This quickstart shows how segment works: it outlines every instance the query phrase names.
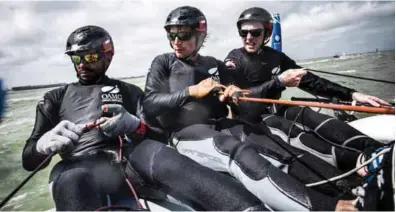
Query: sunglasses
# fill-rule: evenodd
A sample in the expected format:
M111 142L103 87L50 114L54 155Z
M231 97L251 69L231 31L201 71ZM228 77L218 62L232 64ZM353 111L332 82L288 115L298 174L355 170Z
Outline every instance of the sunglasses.
M180 41L187 41L191 39L194 34L191 32L181 32L175 33L169 32L168 31L167 36L170 41L174 41L177 37Z
M252 37L258 37L260 36L262 31L264 31L264 29L253 29L251 30L239 30L239 35L244 38L247 37L248 34L250 33Z
M99 53L88 53L90 54L82 55L72 55L70 56L73 63L77 65L81 64L84 60L85 63L93 63L98 62L101 58L101 54Z

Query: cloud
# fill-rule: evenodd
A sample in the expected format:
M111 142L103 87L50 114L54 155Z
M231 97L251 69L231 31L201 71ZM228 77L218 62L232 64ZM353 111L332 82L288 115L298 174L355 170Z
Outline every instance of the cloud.
M293 55L301 54L300 58L309 58L313 52L320 52L324 55L329 55L333 53L342 51L347 52L369 51L376 48L385 49L390 49L394 48L395 2L325 2L321 4L303 8L303 7L288 15L282 20L282 29L284 45L284 51ZM351 43L356 43L365 44L366 48L358 45L351 45ZM295 49L305 49L301 52L296 52ZM306 51L308 45L311 50ZM369 33L372 37L367 37Z
M64 53L65 44L68 36L72 31L81 26L90 24L102 26L110 32L115 43L116 54L110 67L108 74L113 77L134 76L146 74L153 58L159 54L171 51L163 27L167 14L173 9L179 6L186 5L196 6L202 10L208 19L209 37L201 53L214 56L222 60L231 49L240 47L241 43L236 30L236 20L243 9L253 6L264 7L272 13L281 13L283 44L283 51L295 59L311 58L322 56L330 56L338 52L357 52L394 47L395 23L395 2L314 2L256 1L249 2L231 1L145 1L70 1L34 2L30 1L0 2L0 47L0 76L5 78L8 87L32 84L40 84L64 82L70 82L75 80L75 73L69 59Z

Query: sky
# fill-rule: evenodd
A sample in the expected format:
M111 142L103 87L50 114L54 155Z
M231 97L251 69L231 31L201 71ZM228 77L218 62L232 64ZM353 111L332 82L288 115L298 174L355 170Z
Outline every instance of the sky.
M71 82L76 80L75 72L70 60L64 53L67 38L72 31L84 25L98 25L109 31L115 43L115 55L107 74L112 77L121 77L145 75L154 57L160 54L171 51L163 25L169 12L176 7L187 5L198 7L207 17L209 38L200 53L204 55L210 55L222 60L232 49L241 47L242 44L236 29L236 20L243 10L253 6L266 8L270 13L280 13L282 28L282 51L295 60L329 56L342 52L350 53L390 49L395 48L395 1L259 1L207 0L195 1L185 0L181 1L171 0L131 0L127 1L103 0L101 1L0 1L0 77L5 79L6 86L10 88L16 86Z

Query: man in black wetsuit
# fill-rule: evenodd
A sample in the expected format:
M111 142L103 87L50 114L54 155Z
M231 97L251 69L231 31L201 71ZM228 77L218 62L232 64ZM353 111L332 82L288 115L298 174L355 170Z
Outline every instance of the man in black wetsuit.
M212 169L230 174L240 181L248 189L272 209L279 210L355 210L353 201L341 200L357 198L349 195L344 196L335 186L343 190L360 178L356 176L351 176L339 181L335 185L330 183L313 188L305 187L304 184L323 180L303 164L308 164L326 178L342 173L326 162L304 151L290 146L271 134L269 130L263 126L257 127L226 118L228 113L227 104L237 110L237 106L232 102L227 101L230 96L241 91L238 87L231 85L236 80L233 71L226 69L223 63L215 58L198 54L199 50L203 44L207 34L207 21L203 13L195 7L185 6L172 10L168 16L164 26L171 46L175 51L155 56L146 79L145 94L143 106L146 115L157 119L162 127L171 132L172 136L171 142L179 152ZM224 87L224 92L220 102L220 97L213 95L219 87Z
M272 34L272 15L263 8L253 7L243 11L237 20L237 28L243 43L243 47L230 51L224 62L238 76L235 85L251 91L250 97L279 99L286 87L297 87L312 94L332 98L337 98L341 100L368 103L374 106L389 105L387 102L376 97L364 94L317 76L298 65L284 53L275 50L266 46ZM356 165L356 158L361 158L374 152L378 152L383 145L340 120L314 111L307 107L290 106L266 107L264 103L246 102L239 102L239 112L234 117L253 123L261 123L269 127L272 133L278 136L288 143L296 147L307 151L323 159L344 171L349 170ZM362 169L358 173L363 176L367 173ZM301 125L292 126L295 119ZM306 133L304 129L314 133Z
M114 52L113 42L108 32L99 26L84 26L72 32L67 41L66 53L71 57L79 81L47 92L38 104L34 129L24 148L22 157L24 170L32 171L49 156L59 152L62 159L52 170L50 178L51 189L57 210L75 211L80 210L93 210L108 204L115 204L126 196L132 197L132 191L128 189L122 169L118 163L123 154L129 163L122 162L122 166L127 166L126 172L130 180L141 196L143 191L154 190L155 194L148 192L148 198L162 198L161 193L169 195L200 210L265 210L261 201L233 179L199 164L162 143L147 138L159 138L152 128L146 125L140 102L144 93L137 86L113 79L108 78L105 74L111 62ZM92 129L91 121L99 127ZM40 168L48 166L49 162Z

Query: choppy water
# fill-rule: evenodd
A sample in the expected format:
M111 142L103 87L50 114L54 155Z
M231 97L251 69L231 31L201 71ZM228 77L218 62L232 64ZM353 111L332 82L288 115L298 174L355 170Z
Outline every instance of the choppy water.
M38 100L46 91L52 89L45 89L21 91L16 92L12 91L8 92L7 107L4 121L0 126L0 200L4 199L29 173L22 168L21 163L21 155L24 144L31 132L34 122L36 105ZM328 71L356 76L360 76L394 81L395 77L395 51L383 52L360 54L342 57L337 59L331 58L324 58L313 60L300 61L299 64L308 68ZM34 176L11 200L3 210L47 210L54 207L47 184L49 173L54 164L59 161L59 157L55 157L49 166ZM366 81L323 74L317 74L340 84L350 87L362 92L377 96L386 100L394 100L395 96L395 89L394 85ZM282 97L287 99L293 96L303 96L307 97L311 95L296 89L288 89ZM137 85L143 88L145 82L145 78L135 78L137 79L124 80Z

